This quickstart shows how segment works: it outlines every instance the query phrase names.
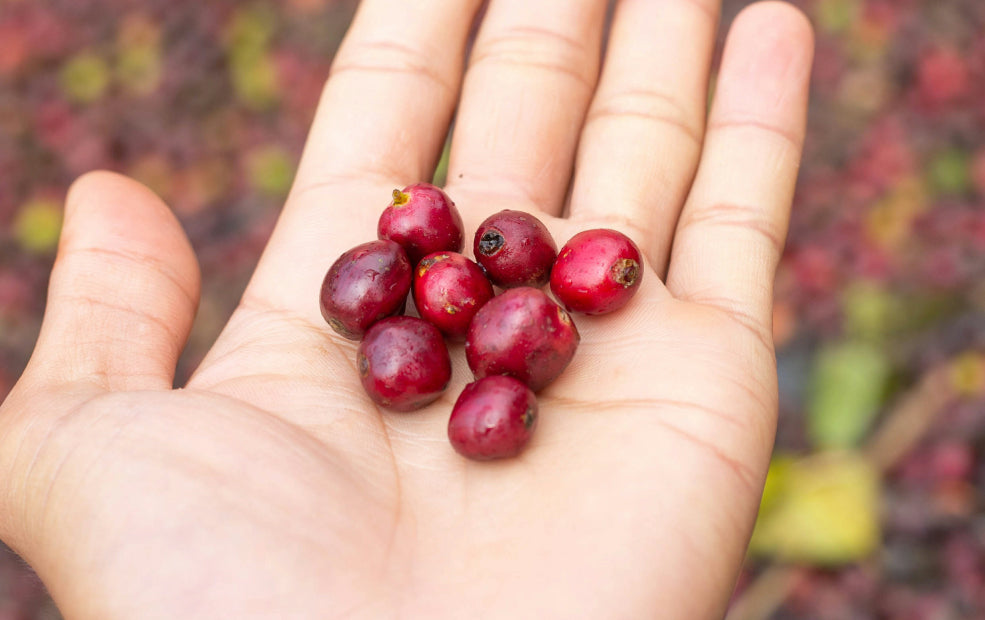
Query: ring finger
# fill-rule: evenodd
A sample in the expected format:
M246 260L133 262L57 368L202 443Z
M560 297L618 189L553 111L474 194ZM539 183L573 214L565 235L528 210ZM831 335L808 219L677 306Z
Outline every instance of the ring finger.
M579 149L570 215L584 227L593 225L620 228L637 238L658 274L663 275L676 221L698 165L704 128L709 76L720 5L719 0L671 0L663 2L621 0L617 6L610 44L598 91L587 116Z

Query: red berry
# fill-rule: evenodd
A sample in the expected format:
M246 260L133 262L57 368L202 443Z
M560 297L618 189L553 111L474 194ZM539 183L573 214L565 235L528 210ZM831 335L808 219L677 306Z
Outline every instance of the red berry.
M378 224L378 238L394 240L403 247L413 265L430 253L445 251L461 252L464 244L464 230L462 218L454 204L444 191L430 184L421 183L409 186L402 190L394 190L392 203L383 211Z
M522 382L507 376L490 376L466 386L456 402L449 421L448 436L455 450L466 457L477 460L488 460L515 456L526 446L536 426L538 411L538 405L534 393Z
M435 325L447 336L456 340L464 340L471 320L481 307L494 297L494 292L490 282L478 265L461 254L450 252L432 253L419 262L415 272L413 288L414 299L421 317Z
M362 244L344 253L332 266L326 275L321 288L320 304L323 317L336 332L349 339L358 340L377 321L403 312L412 281L411 266L406 255L399 245L391 241L382 240Z
M474 238L474 255L494 284L503 288L511 288L524 286L543 287L549 281L551 268L557 256L557 246L545 225L532 215L520 211L504 210L487 218L479 227Z
M465 349L468 363L477 379L495 375L509 375L522 381L535 391L540 391L560 375L572 359L579 343L580 336L570 316L539 289L524 287L508 291L490 301L476 314L468 331Z
M562 249L551 273L551 290L564 307L570 311L593 315L607 314L625 306L638 290L643 277L642 255L635 243L623 234L613 230L596 229L578 233Z
M410 317L392 317L379 322L369 329L357 352L357 367L365 390L372 400L381 406L398 411L411 411L425 406L437 399L446 388L451 378L451 364L449 354L440 332L432 325L421 319Z

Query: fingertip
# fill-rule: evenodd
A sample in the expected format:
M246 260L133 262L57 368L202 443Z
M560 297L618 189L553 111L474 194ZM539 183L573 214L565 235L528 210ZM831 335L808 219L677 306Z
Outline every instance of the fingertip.
M81 234L80 243L102 247L124 247L136 254L148 253L167 256L173 262L181 280L187 283L189 292L197 298L201 278L199 266L192 247L177 217L156 193L137 181L115 172L107 171L93 171L80 176L70 187L66 198L65 215L60 248L72 246Z
M813 27L808 16L800 8L789 2L782 0L762 0L748 5L742 9L735 19L733 27L735 32L741 32L746 29L750 29L759 35L768 35L770 32L785 35L780 38L808 43L809 47L813 47L814 34Z
M740 114L755 110L758 115L805 109L814 51L814 33L810 21L800 9L790 3L777 0L764 0L744 8L734 21L727 39L716 97L716 107L726 106L728 114ZM797 99L797 105L791 106L791 98Z

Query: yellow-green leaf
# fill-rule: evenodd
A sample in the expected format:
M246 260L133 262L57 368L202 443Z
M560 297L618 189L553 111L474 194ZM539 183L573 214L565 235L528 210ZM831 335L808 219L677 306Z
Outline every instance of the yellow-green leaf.
M105 94L110 82L110 71L105 61L99 56L93 53L86 52L75 56L63 66L59 75L59 81L62 89L68 99L74 102L83 104L95 102Z
M38 254L44 254L53 251L57 245L61 229L63 215L61 205L54 200L38 199L27 203L20 209L13 226L14 237L25 250Z
M855 562L868 557L877 547L880 540L879 503L880 476L873 466L861 456L848 453L829 453L786 464L782 468L782 487L770 499L771 507L761 512L750 545L750 553L756 556L765 556L787 561L829 566Z
M250 183L253 187L266 194L273 197L283 197L289 190L295 174L295 166L292 156L281 147L273 145L259 148L250 153L247 158L247 166Z
M862 342L846 342L823 347L815 359L808 408L808 433L815 446L823 449L852 447L860 441L869 429L885 397L891 369L889 361L883 351L874 345Z

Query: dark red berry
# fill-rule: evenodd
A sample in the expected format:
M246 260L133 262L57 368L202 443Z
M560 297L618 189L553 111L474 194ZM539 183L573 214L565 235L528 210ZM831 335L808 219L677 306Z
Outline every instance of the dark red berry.
M507 376L490 376L465 386L452 411L448 428L448 435L454 449L464 456L476 460L488 460L515 456L526 446L536 426L538 414L538 406L535 395L524 383Z
M551 269L557 255L557 247L550 233L541 221L530 214L518 211L504 210L487 218L480 226L475 234L473 251L477 261L483 266L493 283L503 288L511 288L524 286L543 287L549 280Z
M572 359L579 343L580 336L570 316L539 289L524 287L510 290L488 302L475 316L469 329L465 348L468 363L476 378L497 375L509 375L522 381L535 391L540 391L560 375Z
M420 183L401 190L394 190L392 203L383 211L378 224L378 238L393 240L403 246L413 266L428 254L443 251L461 252L464 244L464 230L462 218L454 204L444 191L430 184Z
M625 306L638 290L643 277L643 263L640 251L634 242L620 232L607 229L596 229L578 233L561 249L551 275L551 289L555 296L569 311L593 315L600 315L615 311Z
M451 364L449 354L440 332L431 324L421 319L403 316L385 319L371 327L359 347L357 355L357 368L364 388L373 401L384 407L398 411L411 411L425 406L437 399L446 388L451 378Z
M326 275L321 288L320 301L322 316L337 333L349 339L358 340L377 321L403 312L412 281L411 265L405 253L397 243L385 239L360 245L344 253L332 266Z
M415 271L413 290L415 302L420 316L433 324L447 336L455 340L464 340L472 317L495 295L491 283L477 264L460 254L452 252L440 252L429 255L420 261Z

